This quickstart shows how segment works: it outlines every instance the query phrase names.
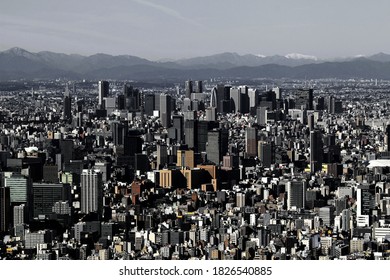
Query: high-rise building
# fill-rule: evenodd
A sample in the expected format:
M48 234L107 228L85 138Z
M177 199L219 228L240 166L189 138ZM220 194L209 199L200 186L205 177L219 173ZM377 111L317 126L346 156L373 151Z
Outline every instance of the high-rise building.
M105 108L104 103L104 98L108 96L109 94L109 82L107 81L99 81L98 84L98 104L100 109L104 109Z
M249 104L248 87L246 86L239 86L241 87L236 87L230 88L230 89L231 111L236 113L240 112L240 113L244 114L249 112Z
M245 137L245 151L247 156L250 157L256 157L258 152L257 146L258 142L257 137L257 128L253 127L248 127L246 128Z
M193 92L198 93L203 93L203 82L199 80L200 81L195 81L194 83Z
M258 157L259 159L262 163L264 167L268 167L268 168L273 164L275 163L275 151L274 142L268 143L262 141L258 141Z
M214 107L208 107L210 108L206 108L206 121L216 121L217 119L216 108Z
M139 90L134 88L130 85L126 83L127 84L124 84L123 92L125 99L125 108L129 111L131 112L140 111L141 103L141 94Z
M296 109L300 109L313 110L313 89L299 89L298 91L297 89L295 100L295 107Z
M287 210L291 210L294 208L298 210L298 209L305 208L306 192L307 186L306 181L289 181L287 184Z
M185 144L189 145L188 146L188 148L193 148L197 147L197 138L198 140L197 131L198 131L197 128L198 121L196 120L187 120L184 122L185 140Z
M220 113L227 113L231 111L230 104L230 86L226 86L222 84L218 84L220 85L217 85L217 96L216 100L217 104L217 111Z
M311 173L314 173L322 170L323 156L323 145L322 134L319 130L315 130L310 132L310 169Z
M173 122L173 127L175 130L175 138L177 143L181 143L184 142L184 120L183 116L178 115L174 115L172 118Z
M0 187L0 232L4 232L9 230L10 224L10 215L11 211L10 206L11 208L10 197L10 189L7 187Z
M189 168L191 169L195 167L195 162L194 151L192 150L178 150L177 153L177 166L183 168Z
M55 203L59 201L69 201L71 198L71 193L70 186L65 184L54 184L34 183L32 190L32 203L33 217L37 217L40 215L48 215L52 213L52 209Z
M212 107L217 108L218 106L217 105L218 103L217 99L218 101L217 96L218 96L217 93L217 89L215 86L212 90L210 98L210 107Z
M269 108L267 107L257 107L257 124L261 125L265 125L267 120L267 110L269 110Z
M18 225L24 224L26 220L26 214L25 216L26 211L26 207L25 204L21 204L13 207L13 225L14 227Z
M248 89L249 104L249 108L257 108L259 101L259 90L255 89Z
M232 105L231 111L236 113L239 112L240 112L241 104L241 94L239 89L235 87L230 89L231 107Z
M185 82L185 97L190 99L191 98L191 94L193 91L193 84L191 80L189 80Z
M208 131L208 137L206 149L207 159L217 165L220 165L221 160L222 162L223 156L227 153L228 147L228 133L226 130L218 129L214 129L210 131Z
M153 112L155 109L155 95L153 94L146 94L144 97L144 111L146 115L153 116Z
M111 123L112 134L113 140L114 145L124 145L126 137L127 137L128 133L128 126L127 122L121 122L115 121Z
M168 128L171 126L171 113L172 109L171 104L172 106L171 96L167 94L162 94L160 97L160 119L163 127Z
M63 117L66 122L71 123L72 119L72 117L71 98L68 86L67 84L66 87L64 95L64 106Z
M102 174L97 170L87 169L83 169L81 176L81 212L84 213L96 212L101 213L102 208L103 204L103 191Z
M274 87L272 90L275 94L277 100L281 100L283 98L282 93L282 89L278 87Z
M357 198L356 203L356 213L357 217L358 225L359 226L359 221L365 221L360 226L369 225L369 221L370 209L373 209L375 206L375 187L368 185L362 185L357 188L356 194Z
M239 207L244 207L245 205L245 193L237 193L236 196L236 206Z
M162 143L157 145L157 165L158 169L162 169L168 162L167 145Z
M30 195L31 189L31 183L29 179L22 175L13 173L13 174L4 177L4 185L5 187L9 187L10 191L10 195L11 203L16 205L21 204L26 204L28 201L28 196Z

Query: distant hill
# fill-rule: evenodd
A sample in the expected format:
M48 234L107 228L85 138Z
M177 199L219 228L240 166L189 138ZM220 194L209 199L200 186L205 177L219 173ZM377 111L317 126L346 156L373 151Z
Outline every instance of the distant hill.
M214 78L218 77L244 79L268 78L371 78L390 79L390 55L382 53L366 57L351 58L335 61L324 61L311 56L296 54L268 56L262 56L249 54L245 55L240 55L236 53L224 53L208 56L185 59L168 62L157 62L134 56L126 55L115 56L104 54L97 54L89 56L85 56L74 54L70 55L44 51L35 53L19 48L13 48L6 51L0 52L0 80L25 79L49 79L60 78L79 79L83 78L92 79L129 79L143 81L150 81L198 79Z

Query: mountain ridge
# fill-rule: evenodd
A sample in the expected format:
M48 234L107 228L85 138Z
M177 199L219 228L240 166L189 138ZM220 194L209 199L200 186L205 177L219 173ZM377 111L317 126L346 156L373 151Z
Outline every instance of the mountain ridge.
M58 77L71 78L106 79L125 79L154 80L206 79L213 77L252 79L261 78L374 78L390 79L390 54L380 53L369 56L346 58L335 60L324 60L311 56L296 54L265 56L248 54L242 55L232 52L228 52L207 56L190 58L173 61L154 61L131 55L111 55L102 53L86 56L75 54L67 54L45 51L35 53L17 47L0 52L0 80L45 78L49 79Z

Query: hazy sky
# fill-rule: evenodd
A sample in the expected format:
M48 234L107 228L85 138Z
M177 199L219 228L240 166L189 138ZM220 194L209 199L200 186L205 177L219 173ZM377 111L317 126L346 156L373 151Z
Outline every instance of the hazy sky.
M247 53L269 55L278 54L299 53L318 56L323 58L373 54L379 52L390 53L390 1L385 0L200 0L64 0L0 0L0 51L17 46L34 52L45 50L68 53L90 54L99 53L135 55L150 59L171 58L180 58L207 55L223 52Z

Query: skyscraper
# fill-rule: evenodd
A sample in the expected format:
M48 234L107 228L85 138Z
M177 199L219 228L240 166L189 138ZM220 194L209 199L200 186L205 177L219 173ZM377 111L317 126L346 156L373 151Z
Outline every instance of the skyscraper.
M115 121L111 123L112 134L113 140L114 145L124 145L126 137L127 137L128 133L128 126L127 122L121 122Z
M137 89L135 89L130 85L126 83L123 88L123 92L125 99L125 107L128 111L132 112L139 111L142 104L141 103L141 94L139 90Z
M387 151L390 151L390 126L389 123L386 127L386 133L387 147Z
M315 130L310 132L310 167L311 173L314 173L322 170L323 156L323 145L322 134L319 130Z
M195 93L202 93L203 91L203 82L200 80L194 82L194 87L193 89Z
M31 183L29 179L19 174L13 174L9 176L4 178L4 186L9 187L10 191L10 195L11 203L18 205L21 204L26 204L28 200L28 198L31 188Z
M217 89L215 86L212 90L210 100L210 107L212 107L216 108L218 103L217 100Z
M295 104L295 108L300 109L313 110L313 89L298 89L296 93Z
M187 98L191 98L191 94L193 91L193 84L191 80L189 80L185 82L185 97Z
M0 187L0 232L8 231L10 223L10 189L7 187Z
M168 163L168 159L167 148L166 144L158 144L157 147L157 165L158 169L162 169Z
M98 104L100 109L104 109L105 108L104 103L104 98L108 96L109 92L109 82L105 81L99 81L98 84Z
M293 208L298 209L305 208L306 192L306 187L307 189L306 182L304 181L289 181L287 184L287 210L291 210Z
M171 126L171 113L172 109L171 107L172 103L171 96L166 94L162 94L160 97L160 119L163 127L168 128Z
M33 217L37 217L40 215L48 215L52 213L52 209L55 203L59 201L66 201L70 200L70 186L66 184L54 184L34 183L32 190L32 196L33 208L32 206L33 213Z
M256 157L258 152L257 145L258 145L257 134L257 129L254 127L248 127L246 128L245 137L245 151L247 156L252 157Z
M271 164L275 163L275 157L274 144L273 142L269 143L263 142L264 141L259 141L258 144L258 156L264 167L268 167L268 169L271 165Z
M102 175L100 171L96 170L88 169L83 169L81 176L81 212L84 213L96 212L101 213L102 208L103 204L103 192Z
M214 129L210 131L209 130L208 135L207 145L206 147L207 159L217 165L219 165L222 160L224 155L227 153L228 147L228 134L226 130L216 129Z
M63 117L66 122L70 123L72 120L71 100L71 98L69 90L68 85L67 83L64 95L64 106Z

